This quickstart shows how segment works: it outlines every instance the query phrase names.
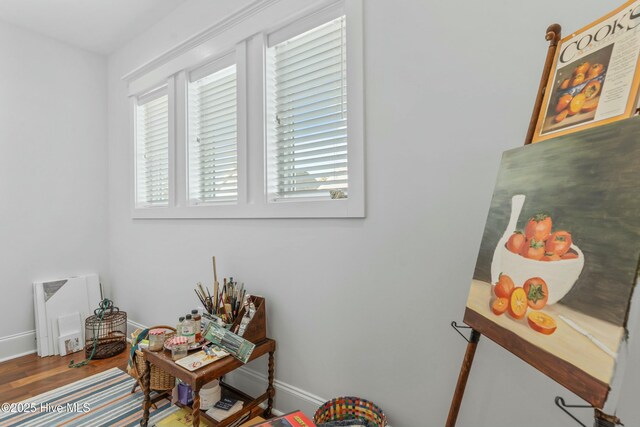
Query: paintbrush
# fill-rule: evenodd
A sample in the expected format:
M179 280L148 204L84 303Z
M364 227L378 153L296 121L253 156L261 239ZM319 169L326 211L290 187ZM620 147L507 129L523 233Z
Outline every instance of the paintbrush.
M218 296L219 284L217 276L216 258L213 255L212 259L212 263L214 278L214 288L215 304L212 304L212 307L215 311L217 314L218 302Z

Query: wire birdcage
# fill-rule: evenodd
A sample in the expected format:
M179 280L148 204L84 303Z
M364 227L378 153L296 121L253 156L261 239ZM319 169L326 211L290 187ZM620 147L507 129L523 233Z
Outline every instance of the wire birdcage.
M87 318L85 322L85 357L92 359L102 359L114 356L124 351L127 345L126 337L127 327L127 316L126 312L122 312L109 301L110 304L105 306L101 304L100 308L94 311L94 315Z

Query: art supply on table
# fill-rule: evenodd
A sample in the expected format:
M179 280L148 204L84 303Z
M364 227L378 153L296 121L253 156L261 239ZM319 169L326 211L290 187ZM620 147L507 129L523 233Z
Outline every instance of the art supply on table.
M206 350L200 351L193 354L187 356L175 362L179 365L190 371L194 371L198 369L223 358L229 355L229 353L220 348L214 349L210 349L206 348Z
M182 336L182 329L185 318L184 316L180 316L179 319L178 323L176 327L176 335L178 336Z
M193 402L193 393L191 388L189 385L179 381L178 388L178 401L183 405L191 405Z
M148 334L149 340L149 344L148 349L151 351L160 351L163 349L165 340L165 329L151 329Z
M183 336L174 337L171 341L171 349L172 359L175 361L183 358L187 356L188 350L188 339Z
M236 282L233 277L223 278L223 283L221 287L218 281L215 255L212 259L212 264L214 277L213 288L213 293L209 292L209 289L198 282L194 290L204 310L203 315L215 316L221 319L224 324L231 324L237 321L239 314L243 307L243 303L245 299L246 292L244 288L244 283ZM196 335L198 330L196 325Z
M195 336L195 341L199 343L202 339L201 317L201 315L199 314L197 309L195 309L191 311L193 322L194 320Z
M221 400L222 396L222 390L218 380L213 380L202 387L200 391L201 403L201 409L205 411L212 408L217 402Z
M239 327L236 332L239 336L243 336L248 325L251 321L255 314L256 310L255 304L251 299L251 295L247 295L247 297L244 303L244 315L241 320Z
M235 334L214 322L210 322L205 334L205 339L229 352L233 356L244 363L246 364L255 348L254 344Z
M193 322L191 314L187 314L184 321L183 325L182 336L183 336L187 337L188 343L188 344L192 344L196 342L195 337L195 329L194 322Z

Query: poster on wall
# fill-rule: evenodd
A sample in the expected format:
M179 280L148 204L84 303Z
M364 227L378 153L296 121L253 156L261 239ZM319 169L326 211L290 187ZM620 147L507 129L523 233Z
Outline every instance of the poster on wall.
M560 138L562 143L550 141L507 151L503 156L473 276L464 317L465 323L502 346L598 408L603 408L614 377L620 347L627 335L627 323L640 260L640 190L637 167L640 163L640 145L637 140L640 129L640 117Z
M534 143L576 131L609 123L632 116L637 108L640 74L638 65L640 50L640 0L629 1L619 8L595 22L563 39L559 42L544 96L533 139Z

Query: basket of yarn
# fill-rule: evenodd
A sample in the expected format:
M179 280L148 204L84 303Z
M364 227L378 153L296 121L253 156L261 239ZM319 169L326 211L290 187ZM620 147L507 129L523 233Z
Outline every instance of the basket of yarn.
M350 396L348 397L339 397L331 400L322 405L316 412L314 416L314 422L320 427L354 426L355 427L386 427L387 423L386 417L380 408L375 404L367 400L357 397Z

